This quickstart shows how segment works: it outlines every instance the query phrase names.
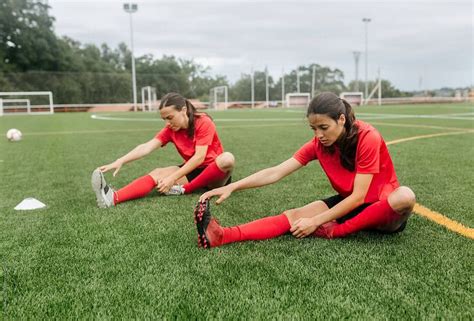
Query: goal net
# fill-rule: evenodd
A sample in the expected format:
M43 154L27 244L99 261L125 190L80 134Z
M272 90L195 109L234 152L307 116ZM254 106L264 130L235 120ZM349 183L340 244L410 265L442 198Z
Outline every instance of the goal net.
M358 106L363 104L364 102L363 93L361 92L343 92L340 94L340 98L343 99L344 99L352 105L350 106Z
M53 99L52 92L0 92L0 116L11 114L19 115L30 114L53 114L54 112Z
M219 87L215 87L210 90L209 99L209 109L222 110L226 110L228 107L228 87L226 86L217 86Z
M286 102L285 107L307 107L309 104L311 98L310 93L289 93L285 95L286 99Z

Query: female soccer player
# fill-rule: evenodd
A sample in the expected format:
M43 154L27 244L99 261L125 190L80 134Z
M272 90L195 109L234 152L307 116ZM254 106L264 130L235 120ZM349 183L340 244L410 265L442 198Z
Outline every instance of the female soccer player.
M177 93L167 93L161 100L159 111L161 117L166 123L165 127L153 138L149 141L136 147L128 153L110 164L101 166L92 173L92 186L96 194L98 207L110 207L129 200L144 197L156 187L159 192L166 195L178 195L191 193L197 189L205 187L214 188L230 183L230 178L234 165L234 157L231 153L223 151L222 145L217 134L215 125L209 116L204 113L198 113L192 103ZM112 189L106 184L103 173L114 169L113 177L117 174L123 165L132 161L139 159L164 146L170 142L173 143L185 162L180 165L154 169L148 174L137 179L128 185L116 191Z
M269 239L290 232L297 238L311 236L327 238L339 238L363 230L375 230L387 233L401 232L405 227L415 203L415 195L409 187L400 187L386 144L377 130L367 123L357 120L349 103L333 94L325 92L317 96L311 101L307 111L307 118L311 129L314 133L314 138L301 147L291 158L276 166L265 169L227 186L209 191L202 195L194 213L198 231L198 245L204 247L216 247L232 242ZM279 215L267 217L243 225L223 228L211 215L209 209L209 197L218 196L217 205L229 197L233 191L268 185L276 182L314 160L318 160L337 195L311 203L300 208L288 210Z

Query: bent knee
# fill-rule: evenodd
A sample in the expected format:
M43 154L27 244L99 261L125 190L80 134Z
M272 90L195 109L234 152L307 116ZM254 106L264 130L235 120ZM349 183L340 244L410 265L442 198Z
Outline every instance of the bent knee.
M225 152L218 156L218 157L216 160L216 162L220 169L227 171L232 170L235 164L235 158L233 154L229 152Z
M163 174L163 170L159 168L156 168L147 174L153 178L155 182L158 182Z
M405 186L402 186L398 188L390 195L388 200L393 209L399 212L404 212L412 210L416 202L416 196L414 192L410 188Z
M300 218L301 218L301 211L297 208L293 209L287 210L282 213L283 214L285 215L290 223L291 224L296 221Z

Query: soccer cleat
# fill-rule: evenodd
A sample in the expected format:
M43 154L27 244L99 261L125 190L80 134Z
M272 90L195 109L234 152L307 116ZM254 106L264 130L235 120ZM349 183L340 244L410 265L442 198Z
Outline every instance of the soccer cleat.
M197 228L198 236L198 247L206 248L217 247L222 245L223 235L223 228L219 224L216 219L212 218L210 211L210 207L209 200L199 201L194 211L194 220Z
M185 191L182 185L173 185L168 192L164 193L164 195L169 196L174 196L183 195Z
M104 177L102 173L99 169L95 169L92 174L91 181L92 187L96 195L98 207L105 208L114 206L114 190L107 185Z

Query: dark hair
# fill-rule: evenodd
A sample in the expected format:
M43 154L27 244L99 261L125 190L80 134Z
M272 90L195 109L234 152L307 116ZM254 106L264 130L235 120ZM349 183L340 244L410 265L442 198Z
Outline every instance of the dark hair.
M340 161L343 167L351 171L355 171L355 161L358 138L358 127L355 123L355 116L351 105L345 100L330 92L323 92L312 99L308 107L307 113L307 117L312 114L324 114L336 121L339 119L341 114L344 114L346 120L344 125L345 130L338 139L336 143L340 150ZM331 153L335 151L333 146L324 149Z
M176 110L181 111L184 106L187 106L186 113L189 119L188 124L188 136L193 138L194 134L194 120L197 115L197 117L201 116L201 113L197 113L195 106L187 99L177 93L171 92L164 95L161 99L159 109L160 110L165 107L173 106Z

